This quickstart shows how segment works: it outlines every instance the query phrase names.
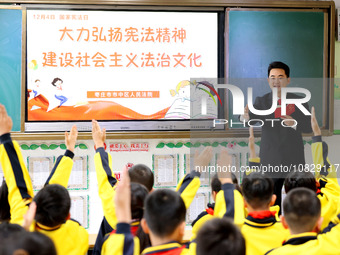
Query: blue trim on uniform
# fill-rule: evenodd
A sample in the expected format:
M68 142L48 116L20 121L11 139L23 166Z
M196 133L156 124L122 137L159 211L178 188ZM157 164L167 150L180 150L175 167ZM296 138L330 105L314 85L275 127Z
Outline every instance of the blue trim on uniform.
M222 185L222 189L224 192L224 197L226 205L227 210L224 216L224 217L228 217L234 219L235 215L235 202L234 195L235 185L231 183L226 183Z
M117 223L116 228L116 233L119 234L131 234L131 228L130 224L126 223Z
M320 135L318 136L313 136L312 139L313 144L314 143L318 142L322 142L322 136Z
M7 142L11 142L12 141L11 138L11 134L9 133L7 133L0 136L0 142L3 144Z
M18 188L22 198L24 199L28 198L32 198L31 197L28 193L28 192L25 180L23 175L23 171L16 151L10 135L8 132L7 134L5 134L0 137L1 141L3 144L6 151L11 164L15 179L16 183L16 185Z
M71 151L70 150L66 150L64 156L70 157L72 160L74 157L74 153Z
M101 147L96 149L96 152L100 154L101 159L103 168L107 174L108 180L112 187L114 187L117 182L117 180L112 176L111 169L109 165L108 159L108 155L103 147Z
M200 177L200 173L193 170L192 172L191 170L191 173L186 175L183 180L182 184L178 191L181 194L188 186L195 177Z

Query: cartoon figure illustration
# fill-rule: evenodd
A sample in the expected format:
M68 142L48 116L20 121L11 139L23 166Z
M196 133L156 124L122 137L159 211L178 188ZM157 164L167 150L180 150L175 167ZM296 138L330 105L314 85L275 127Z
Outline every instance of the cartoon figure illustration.
M213 85L206 81L198 82L195 81L191 82L187 80L183 80L177 85L175 90L170 90L171 95L176 98L169 109L164 118L167 119L180 119L217 118L217 102L214 96L216 96L222 106L222 102L218 94ZM206 104L203 106L206 108L205 112L202 112L202 104Z
M187 80L180 81L177 85L175 90L170 90L170 92L171 96L176 98L169 109L164 118L167 119L190 119L190 87L191 83Z
M38 79L35 80L35 85L33 91L32 89L33 95L33 97L35 97L39 95L40 93L40 80Z
M58 107L62 106L68 99L68 98L64 96L62 92L63 88L63 86L62 88L63 80L57 77L58 78L54 78L51 84L55 87L56 87L56 92L54 96L59 100L60 100L60 103Z

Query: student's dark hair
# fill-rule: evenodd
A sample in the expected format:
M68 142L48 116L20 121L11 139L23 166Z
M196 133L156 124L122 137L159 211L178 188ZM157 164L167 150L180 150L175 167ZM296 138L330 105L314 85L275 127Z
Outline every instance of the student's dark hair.
M198 232L196 240L197 245L196 254L199 255L208 255L212 254L217 255L245 255L246 253L245 241L240 231L236 225L229 219L225 218L221 219L217 218L206 222Z
M5 221L5 222L0 223L0 254L3 255L10 255L14 254L9 250L9 244L13 238L15 239L17 235L19 236L26 232L26 230L21 226L17 224L12 224L8 222Z
M51 84L54 86L57 86L54 84L58 81L64 82L63 81L63 80L57 77L58 78L54 78Z
M0 225L0 243L6 240L12 236L13 235L18 233L21 234L27 231L21 226L17 224L12 224L8 222L2 222Z
M61 224L65 222L69 214L71 204L71 200L68 192L66 188L58 184L51 184L46 186L41 190L37 194L34 199L37 205L37 209L35 218L37 222L43 225L50 227L54 227Z
M268 205L271 201L274 190L274 185L272 179L265 175L260 173L252 172L254 173L251 173L243 179L242 186L242 192L244 197L248 204L249 204L255 209L263 207Z
M291 172L286 178L284 182L285 193L286 192L287 193L294 188L303 187L307 188L315 192L317 191L316 179L315 178L313 174L309 171L304 171L300 172L299 171L295 172Z
M290 191L285 198L283 202L283 206L284 216L288 225L290 229L297 233L309 232L312 231L316 223L320 216L321 212L321 204L319 199L317 198L316 193L309 189L303 187L299 188L296 188Z
M133 166L128 170L131 182L139 183L143 185L147 188L149 192L153 189L154 181L154 175L150 168L147 166L143 164L138 164Z
M222 185L219 179L217 174L213 175L213 176L211 180L211 187L212 191L219 192L221 190L222 186Z
M269 78L270 71L273 69L282 69L284 70L286 75L287 75L287 78L291 77L290 76L290 70L289 66L282 62L278 61L273 61L275 62L270 63L268 67L268 76Z
M238 181L236 175L233 173L231 173L232 180L233 184L234 184L238 185Z
M144 207L144 203L147 196L149 192L148 191L144 185L137 183L131 182L131 207L132 219L139 220L141 220L143 217Z
M185 221L186 209L185 205L182 199L178 193L172 190L161 189L153 192L149 194L146 200L145 205L145 209L144 216L146 220L148 226L153 233L159 237L166 237L172 234L179 225Z
M145 186L141 184L137 183L131 182L131 209L132 219L135 220L139 221L143 218L144 210L144 203L147 196L149 192ZM140 250L143 250L148 247L151 246L151 242L148 234L145 233L140 225L139 226L136 232L136 236L138 237L140 244Z
M8 187L4 179L0 188L0 222L7 221L9 221L11 217L10 210L10 206L8 200Z
M13 254L14 251L18 250L22 250L26 251L29 255L57 255L56 249L54 244L52 240L47 236L41 233L37 232L25 232L20 234L17 234L12 237L8 245L11 252L7 254Z

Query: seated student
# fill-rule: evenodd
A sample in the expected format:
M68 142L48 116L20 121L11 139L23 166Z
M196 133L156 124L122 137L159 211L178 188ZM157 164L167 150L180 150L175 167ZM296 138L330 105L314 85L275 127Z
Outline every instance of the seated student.
M97 237L94 254L99 254L104 234L109 233L116 228L117 221L115 209L116 209L112 202L115 196L115 190L114 186L116 185L117 181L112 171L112 162L111 155L105 152L104 148L105 134L105 129L101 129L97 121L93 120L92 125L92 135L96 148L96 153L94 158L98 184L99 195L101 199L104 213L104 218ZM176 191L178 191L185 202L187 208L189 207L197 191L200 186L200 182L199 178L200 174L194 171L185 176L178 184ZM148 167L141 165L136 165L129 169L129 174L134 181L146 185L150 192L153 188L153 183L154 179L151 171ZM201 156L200 160L204 161L212 159L212 152L210 147L205 152L205 159Z
M335 167L328 161L328 147L326 143L321 140L321 131L315 117L315 110L313 106L312 111L311 125L314 133L312 148L313 161L315 168L311 170L316 173L315 176L307 169L304 171L291 172L285 179L284 185L286 193L295 188L300 187L305 187L310 189L317 193L317 196L321 203L321 217L324 219L321 227L322 231L339 212L340 196L340 187L337 180Z
M256 172L251 173L243 180L242 185L243 199L241 194L237 191L232 183L230 172L225 172L219 176L222 185L222 189L218 194L216 199L215 214L220 217L227 217L232 218L237 225L241 226L241 230L246 242L246 253L250 255L263 254L272 248L279 247L289 234L284 228L276 216L276 211L270 211L270 207L274 204L276 196L273 194L274 186L272 179ZM231 157L226 150L222 150L218 165L223 166L229 166L232 161ZM244 220L244 205L248 210L248 215Z
M73 127L70 134L65 133L65 141L67 148L66 154L58 159L50 176L47 181L47 184L59 183L62 185L48 185L39 192L41 197L46 199L46 201L38 199L39 204L55 205L51 208L45 208L38 206L37 211L37 216L40 220L40 210L48 220L43 222L37 221L37 224L33 224L31 228L48 235L54 242L57 250L59 254L86 254L88 247L88 234L86 230L77 223L68 219L69 209L66 216L65 210L62 214L64 218L61 223L60 216L56 216L57 220L50 215L57 215L60 209L58 205L63 204L68 204L70 199L66 188L69 176L71 172L73 162L72 159L77 136L77 132L76 127ZM32 183L23 159L19 144L11 141L10 133L12 126L12 120L8 115L3 105L0 105L0 138L1 142L0 151L0 160L8 188L8 199L10 206L11 218L11 222L22 224L24 216L28 209L28 204L32 201L33 195L33 190ZM55 196L67 200L55 201L51 201L50 196L54 191L61 193ZM45 222L49 222L47 226L43 226ZM56 213L52 212L57 209Z
M216 173L212 178L211 183L211 188L212 196L214 203L208 203L207 208L206 210L199 214L196 218L192 223L192 235L191 240L195 240L198 231L205 222L211 219L213 219L216 198L217 194L221 189L221 183ZM232 173L232 180L237 190L241 191L239 186L238 185L238 181L235 175L235 174Z
M144 232L149 234L151 239L152 247L146 248L141 254L187 254L188 250L187 246L180 243L184 235L186 209L184 201L178 193L172 190L160 189L149 194L145 202L144 217L141 222ZM129 186L130 182L127 172L125 171L122 176L121 182L118 184L117 191L115 198L116 212L118 224L116 232L109 237L103 244L102 254L140 254L140 249L138 239L131 234L130 225L131 220L130 201L130 190Z
M56 249L54 244L52 240L44 234L37 232L28 232L24 231L23 233L13 235L8 241L6 245L5 251L0 254L5 255L57 255Z
M291 236L283 243L282 247L277 248L267 252L266 254L274 255L278 254L282 255L287 254L306 254L310 255L327 254L339 254L340 246L340 242L338 241L340 234L340 225L334 226L331 231L324 234L317 234L320 230L322 222L322 218L320 217L321 211L321 204L315 193L309 189L305 188L295 188L289 192L283 202L283 208L284 216L281 216L283 225L289 229ZM338 215L338 221L340 216Z
M245 241L238 227L230 220L226 218L218 219L220 218L215 218L204 224L202 228L198 232L196 240L196 255L209 255L211 254L216 255L246 255L246 250Z
M132 167L128 170L131 181L132 182L141 184L145 186L148 192L153 191L154 177L153 173L150 168L145 165L141 164L137 164ZM101 255L101 250L105 235L110 233L115 230L110 225L104 216L99 229L96 240L93 250L92 255ZM131 229L132 227L132 233L134 233L138 236L141 243L141 247L145 247L150 246L150 241L147 235L143 233L141 228L139 228L139 224L142 214L141 217L133 218L137 220L132 224ZM112 179L109 177L112 181L110 183L112 187L116 184L116 180L112 174ZM104 150L103 156L106 157L105 155L109 155ZM133 211L133 205L131 203L131 210ZM96 148L102 148L100 144L96 144L100 147ZM132 191L132 195L136 192Z

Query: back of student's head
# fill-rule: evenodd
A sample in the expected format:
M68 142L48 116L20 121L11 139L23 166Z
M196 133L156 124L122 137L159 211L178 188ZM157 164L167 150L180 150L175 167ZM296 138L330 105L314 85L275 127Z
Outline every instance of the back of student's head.
M40 190L34 198L35 203L36 201L37 209L35 218L37 222L43 225L50 227L54 227L61 224L65 222L69 214L71 203L70 197L68 192L66 188L60 185L56 184L46 185L42 190Z
M308 171L304 171L300 172L298 171L296 172L291 172L286 178L284 182L285 193L286 192L287 193L294 188L303 187L307 188L315 192L317 191L316 179L312 173Z
M245 255L245 241L240 231L236 225L229 219L225 218L221 219L217 218L206 222L199 231L197 235L196 241L197 245L196 254L199 255L206 255L210 254L217 255Z
M290 70L289 66L282 62L278 61L273 61L275 62L270 63L268 67L268 76L269 78L270 71L273 69L282 69L284 70L286 75L287 75L287 78L291 77L290 76Z
M132 219L139 220L143 218L144 207L144 203L147 196L149 192L148 191L144 185L137 183L131 182L131 207Z
M11 240L18 234L19 236L27 231L21 226L17 224L12 224L6 221L5 221L1 223L0 224L0 253L1 255L5 255L9 254L8 251L9 245L8 245ZM11 252L10 255L12 255Z
M1 247L1 243L12 236L18 233L18 234L22 234L22 233L26 232L25 229L21 226L17 224L12 224L8 222L2 222L0 225L0 245Z
M8 187L4 179L3 181L0 188L0 222L7 221L9 221L11 217L10 212L10 206L8 200Z
M18 234L12 237L9 241L7 245L6 253L3 255L11 255L15 254L26 255L55 255L57 254L55 246L53 242L50 238L43 234L38 232L25 232L20 234Z
M136 221L140 221L143 217L144 213L144 208L145 200L149 192L145 186L141 184L137 183L131 182L131 211L132 219ZM135 234L138 238L140 243L140 250L143 250L148 247L151 246L151 242L149 237L143 230L140 224Z
M177 227L185 221L186 209L185 205L182 199L178 193L172 190L161 189L153 192L149 194L146 200L145 205L145 210L144 214L147 224L152 232L159 237L166 237L170 235L175 231Z
M242 192L244 197L246 201L251 207L255 209L259 209L267 206L270 204L274 190L274 185L272 179L267 176L260 173L253 172L244 178L242 182Z
M211 187L212 191L216 192L217 193L221 190L222 186L222 185L219 179L217 174L213 175L213 176L211 180Z
M290 229L296 233L300 233L313 231L313 227L314 228L320 216L321 212L321 207L320 200L317 198L316 193L309 189L305 188L295 188L288 193L284 200L283 205L284 216L287 223Z
M143 164L139 164L132 166L129 170L129 174L131 182L139 183L143 185L147 188L149 192L153 189L154 181L154 175L150 168L147 166Z

